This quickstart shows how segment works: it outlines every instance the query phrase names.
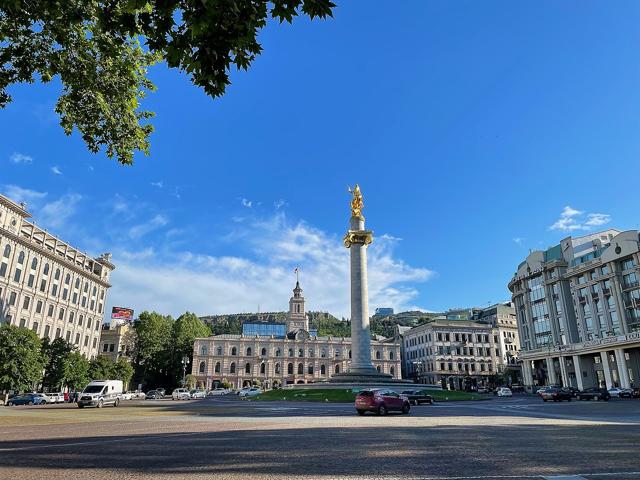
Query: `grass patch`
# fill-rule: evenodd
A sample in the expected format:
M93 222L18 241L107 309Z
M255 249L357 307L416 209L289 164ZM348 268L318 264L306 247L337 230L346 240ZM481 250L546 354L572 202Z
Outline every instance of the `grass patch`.
M260 395L252 398L252 400L263 401L298 401L317 402L340 403L351 403L355 401L355 394L351 390L337 389L312 389L297 388L293 389L283 389L267 391ZM432 396L436 402L455 401L464 401L485 400L489 397L473 393L459 391L433 390L426 390Z

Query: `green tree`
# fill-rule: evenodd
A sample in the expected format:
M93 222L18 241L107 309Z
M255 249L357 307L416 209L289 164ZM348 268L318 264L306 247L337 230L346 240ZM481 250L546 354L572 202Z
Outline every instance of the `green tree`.
M173 319L169 316L164 316L155 312L145 312L141 313L133 326L135 331L135 341L133 351L133 357L136 379L143 383L152 384L159 387L166 382L170 376L169 373L172 368L172 331Z
M120 380L124 383L124 388L127 388L132 377L133 377L134 371L133 367L129 361L124 358L119 358L112 366L112 379Z
M29 390L41 379L46 360L41 350L41 342L36 333L25 328L5 324L0 327L0 390Z
M149 154L149 137L153 127L145 122L154 114L142 109L139 101L155 87L147 77L148 67L161 60L190 76L192 82L213 97L221 96L230 83L229 74L234 69L247 69L262 49L256 37L269 19L292 22L294 17L303 14L311 18L332 16L333 3L329 0L174 0L170 1L148 0L114 1L110 0L61 1L41 0L5 0L0 3L0 109L12 101L7 88L16 83L50 82L55 76L62 83L62 93L55 107L67 135L77 128L88 147L94 153L105 147L108 157L115 157L123 164L132 164L135 150Z
M102 380L113 379L114 373L114 365L108 357L103 355L99 355L89 362L88 377L89 375L90 380Z
M45 369L45 373L42 381L43 387L53 390L60 390L65 383L70 353L76 349L61 337L51 341L46 337L42 342L41 350L46 362Z
M82 354L76 351L72 351L69 355L65 375L66 382L71 390L82 390L90 382L89 373L90 362Z
M190 372L193 354L193 345L196 338L208 337L211 333L211 329L193 313L186 312L173 323L172 330L172 370L174 377L174 382L177 384L179 380L182 380L182 376L183 368L182 359L187 358L186 372Z

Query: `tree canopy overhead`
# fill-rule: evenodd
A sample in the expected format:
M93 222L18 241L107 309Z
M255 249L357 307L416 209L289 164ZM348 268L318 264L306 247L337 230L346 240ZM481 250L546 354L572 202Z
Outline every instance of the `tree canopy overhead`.
M154 128L146 121L154 114L141 107L140 100L155 87L147 77L147 68L160 60L189 75L192 82L212 97L222 96L230 83L229 74L233 68L247 70L262 48L256 37L269 19L290 22L298 15L306 15L313 19L330 17L335 4L328 0L3 0L0 4L0 109L12 101L7 88L16 83L48 82L57 77L61 81L63 90L55 108L65 133L70 134L77 128L90 150L95 153L103 149L109 157L116 157L121 164L132 164L135 151L149 152L149 136Z

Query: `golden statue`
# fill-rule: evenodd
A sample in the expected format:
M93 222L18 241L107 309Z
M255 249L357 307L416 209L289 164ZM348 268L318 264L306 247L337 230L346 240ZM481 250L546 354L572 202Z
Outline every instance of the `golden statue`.
M357 183L353 189L353 191L349 186L349 192L352 193L353 197L351 201L351 212L353 217L362 217L362 210L364 206L363 201L363 197L361 193L360 188Z

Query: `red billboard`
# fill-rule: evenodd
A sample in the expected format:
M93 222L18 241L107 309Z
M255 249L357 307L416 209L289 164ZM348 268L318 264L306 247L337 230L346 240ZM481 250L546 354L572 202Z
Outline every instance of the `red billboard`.
M112 310L111 319L116 319L121 320L132 321L134 312L132 309L121 307L113 307Z

